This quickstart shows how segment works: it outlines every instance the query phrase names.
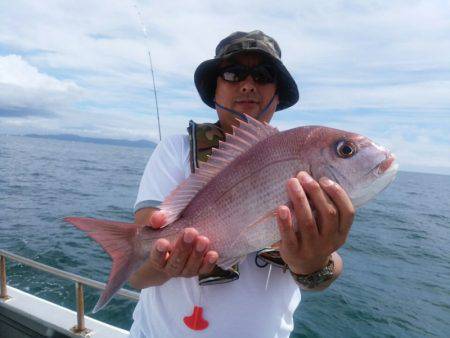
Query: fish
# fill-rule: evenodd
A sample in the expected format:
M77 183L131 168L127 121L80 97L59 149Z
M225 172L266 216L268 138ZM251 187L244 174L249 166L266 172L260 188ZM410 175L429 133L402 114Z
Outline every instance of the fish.
M70 222L100 244L113 260L112 267L106 287L94 308L93 313L102 309L146 259L157 239L166 238L172 243L186 227L196 228L200 234L210 239L210 250L215 250L219 255L217 265L225 269L240 261L248 254L272 245L280 240L276 217L276 208L281 205L286 205L293 211L286 189L286 182L300 171L306 171L316 180L324 176L338 183L348 194L355 208L365 204L383 190L394 180L398 167L395 157L390 151L359 134L321 126L303 126L283 131L247 116L247 120L233 127L233 133L226 135L226 142L220 142L218 148L213 148L209 161L200 163L200 167L170 193L160 206L165 216L165 225L159 229L154 229L146 225L78 217L66 217L65 221Z

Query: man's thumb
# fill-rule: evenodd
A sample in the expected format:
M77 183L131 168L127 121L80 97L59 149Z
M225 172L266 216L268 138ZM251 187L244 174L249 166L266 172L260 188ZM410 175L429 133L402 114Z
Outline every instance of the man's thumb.
M152 214L149 221L149 226L155 229L158 229L165 225L166 221L166 216L164 212L162 211L156 211L152 213Z

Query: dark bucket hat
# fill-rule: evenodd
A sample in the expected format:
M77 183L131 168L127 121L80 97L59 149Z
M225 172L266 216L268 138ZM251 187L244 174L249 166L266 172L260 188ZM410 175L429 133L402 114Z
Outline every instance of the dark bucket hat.
M194 77L195 84L202 100L211 108L215 108L214 100L219 66L222 61L238 54L255 52L263 55L269 59L277 69L277 93L279 97L279 103L277 107L277 111L287 108L295 104L299 98L299 94L296 83L284 65L281 60L281 51L277 42L272 38L268 36L261 31L256 30L249 32L237 32L233 33L221 41L216 48L214 59L211 59L203 62L197 67Z

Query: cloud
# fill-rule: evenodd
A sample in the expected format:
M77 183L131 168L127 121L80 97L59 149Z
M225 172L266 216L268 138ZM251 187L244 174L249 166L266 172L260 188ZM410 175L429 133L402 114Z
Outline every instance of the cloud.
M401 170L434 172L450 174L450 139L448 135L448 112L436 113L412 112L408 111L403 113L391 112L380 114L376 111L365 110L355 111L339 111L329 111L327 115L317 116L316 112L304 112L300 114L283 116L281 111L273 123L281 130L289 129L293 126L312 125L324 125L338 129L352 131L370 138L375 142L388 148L396 155Z
M40 110L27 108L11 107L0 107L0 117L20 117L35 116L50 117L54 116L54 113L44 110Z
M274 6L271 2L255 0L243 1L166 1L110 0L66 2L49 0L43 2L19 1L13 6L0 5L0 56L0 64L9 64L0 74L7 73L7 81L0 81L1 131L24 130L47 132L61 132L66 130L88 136L140 138L157 138L156 117L148 53L150 47L156 79L163 134L184 133L189 119L193 117L202 121L214 119L214 113L201 102L193 83L193 73L199 62L214 57L214 49L219 40L234 31L260 29L277 39L281 47L285 63L299 84L301 95L300 104L276 115L274 123L287 126L306 124L323 124L356 131L387 143L399 153L403 162L419 166L428 164L448 166L447 160L439 158L439 151L447 154L450 105L450 68L448 62L450 58L450 3L444 0L379 2L337 1L283 1ZM141 12L148 39L144 36L134 4Z
M0 56L0 117L24 117L32 116L51 117L55 116L57 109L61 109L73 101L79 95L81 90L73 81L59 80L46 74L42 73L35 67L31 65L20 56L16 55L9 55L5 56Z

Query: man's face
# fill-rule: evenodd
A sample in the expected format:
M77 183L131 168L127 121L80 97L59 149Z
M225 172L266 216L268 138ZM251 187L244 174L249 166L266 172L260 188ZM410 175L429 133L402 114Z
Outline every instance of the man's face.
M255 82L249 74L246 78L239 82L231 82L225 81L222 77L218 76L215 97L215 101L220 105L233 110L250 115L255 118L268 104L276 92L276 83L271 83L263 84ZM232 61L225 61L220 67L225 67L234 64L239 64L248 67L253 67L263 63L263 58L257 54L242 54L234 57ZM217 111L221 125L227 132L231 132L231 125L239 125L233 114L217 107ZM266 122L270 121L275 111L278 104L278 95L275 95L275 98L261 120Z

